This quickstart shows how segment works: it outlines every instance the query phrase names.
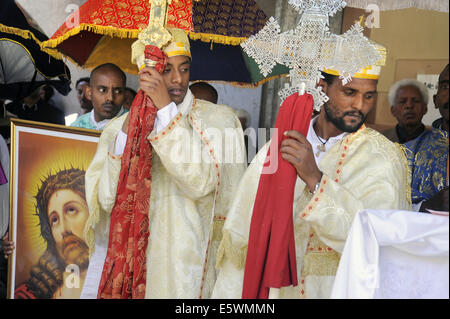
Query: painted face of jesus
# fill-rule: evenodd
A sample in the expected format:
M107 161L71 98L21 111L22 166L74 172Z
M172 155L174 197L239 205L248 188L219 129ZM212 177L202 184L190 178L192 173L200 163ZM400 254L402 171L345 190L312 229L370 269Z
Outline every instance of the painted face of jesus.
M58 252L67 265L72 264L78 265L82 270L86 269L89 261L88 247L83 238L84 227L89 216L89 211L85 199L76 192L70 189L61 189L54 192L49 199L48 208L48 213L49 221Z

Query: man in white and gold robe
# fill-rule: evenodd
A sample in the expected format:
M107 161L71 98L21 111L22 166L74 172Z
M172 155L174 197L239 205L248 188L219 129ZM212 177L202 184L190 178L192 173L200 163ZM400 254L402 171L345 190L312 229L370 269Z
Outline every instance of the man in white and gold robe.
M293 214L298 285L271 290L269 297L292 298L329 298L342 251L355 214L362 209L411 209L409 175L406 158L400 146L393 143L377 132L367 127L363 124L368 113L376 103L376 89L378 75L364 70L353 76L353 80L344 86L336 74L331 70L327 70L319 84L330 99L322 108L320 114L312 120L306 137L295 131L277 132L291 137L281 142L281 156L295 167L298 175L294 193ZM240 184L223 230L223 239L220 245L217 258L217 266L220 270L211 298L242 298L244 275L252 214L264 161L269 147L269 142L259 152L247 170Z
M246 168L245 149L242 130L238 119L230 108L194 98L188 87L190 57L189 42L184 31L172 31L174 42L163 50L169 55L169 62L161 78L153 69L145 68L140 74L140 88L151 97L158 110L153 132L147 138L153 147L152 168L152 179L149 214L149 229L150 233L146 254L147 262L145 298L209 298L216 278L215 267L215 256L221 237L221 229L226 218L232 196ZM92 253L87 276L81 298L96 298L108 246L110 215L116 199L116 193L121 165L121 155L125 148L128 114L110 122L102 133L96 155L86 173L86 194L90 215L85 232L86 239ZM161 92L169 95L172 102L159 108ZM156 78L160 83L151 82ZM165 91L158 86L163 85Z

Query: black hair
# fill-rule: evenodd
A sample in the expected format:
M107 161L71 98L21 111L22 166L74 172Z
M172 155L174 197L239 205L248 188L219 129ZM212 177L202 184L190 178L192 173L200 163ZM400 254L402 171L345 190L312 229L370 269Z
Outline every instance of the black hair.
M52 97L54 94L54 90L52 86L50 85L44 85L42 89L43 89L44 93L44 99L45 101L49 101Z
M126 76L125 72L123 72L121 68L120 68L116 65L112 63L106 63L101 65L100 65L95 68L91 71L90 78L93 78L96 72L104 68L113 70L119 73L122 78L123 82L123 87L126 87Z
M126 86L125 91L128 91L134 95L132 96L136 96L137 94L137 92L133 89L129 87L127 87Z
M446 66L440 74L439 78L439 82L440 82L443 75L447 72L449 72L449 64L446 65Z
M328 85L332 85L335 80L338 79L338 76L323 72L322 70L321 72L321 76L322 74L323 79Z
M87 82L89 85L90 78L88 77L81 77L83 78L79 78L76 82L75 88L77 87L79 83L83 82Z
M203 89L209 92L213 97L216 102L218 99L218 93L216 89L211 85L206 82L198 82L191 84L189 87L192 91L192 87L193 88Z

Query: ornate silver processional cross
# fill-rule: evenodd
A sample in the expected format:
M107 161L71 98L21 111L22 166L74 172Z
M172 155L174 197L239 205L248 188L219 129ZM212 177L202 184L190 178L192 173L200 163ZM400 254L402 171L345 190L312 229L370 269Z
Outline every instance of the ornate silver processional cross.
M287 84L279 93L283 102L287 97L296 92L300 94L309 93L314 97L314 108L319 111L322 104L328 101L328 97L322 92L321 88L316 86L321 77L321 71L326 68L338 71L344 85L351 80L351 76L363 68L370 66L383 58L373 43L363 35L363 27L358 23L354 25L345 33L341 35L332 34L329 30L329 16L333 16L337 11L344 8L347 4L342 0L289 0L289 2L302 16L296 29L281 33L280 27L277 21L271 17L264 28L258 33L241 44L245 52L256 61L263 75L267 76L277 63L285 65L290 68L290 79L291 85Z

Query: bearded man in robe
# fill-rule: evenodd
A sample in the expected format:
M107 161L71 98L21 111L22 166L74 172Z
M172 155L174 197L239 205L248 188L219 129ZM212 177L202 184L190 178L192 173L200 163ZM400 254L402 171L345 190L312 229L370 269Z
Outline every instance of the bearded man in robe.
M377 64L352 75L352 80L344 85L336 70L325 69L318 84L330 99L322 106L320 114L312 119L306 136L294 130L277 133L287 136L281 143L281 160L286 161L295 168L297 175L295 185L293 207L293 228L295 243L295 260L291 261L296 265L298 284L282 287L270 287L269 298L273 290L278 291L274 295L281 298L329 298L342 251L356 212L365 209L387 209L410 210L411 206L409 176L405 152L399 144L394 144L382 135L364 125L367 116L376 104L377 96L377 85L380 69ZM223 238L218 251L217 266L220 270L211 298L248 298L246 276L253 273L254 260L249 263L247 251L250 247L252 217L262 173L270 142L255 157L241 181L223 229ZM260 289L266 283L262 280L256 289Z

